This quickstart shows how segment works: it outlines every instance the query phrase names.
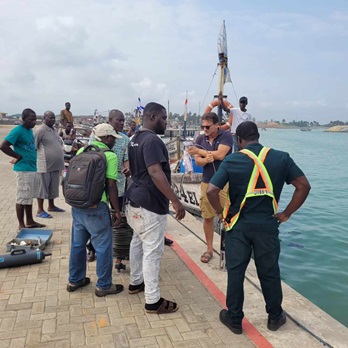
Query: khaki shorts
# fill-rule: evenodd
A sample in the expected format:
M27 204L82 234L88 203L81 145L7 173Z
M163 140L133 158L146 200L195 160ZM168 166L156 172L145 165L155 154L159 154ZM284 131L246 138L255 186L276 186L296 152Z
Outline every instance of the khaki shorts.
M201 185L201 189L200 206L202 218L207 219L215 217L216 213L214 209L209 202L206 193L208 185L208 183L203 183L202 181ZM221 204L223 208L224 206L227 201L228 183L219 193L220 200L220 204Z
M40 182L38 174L35 172L21 172L16 172L17 183L16 204L27 205L32 205L33 201L33 198L37 198L39 196L40 188Z

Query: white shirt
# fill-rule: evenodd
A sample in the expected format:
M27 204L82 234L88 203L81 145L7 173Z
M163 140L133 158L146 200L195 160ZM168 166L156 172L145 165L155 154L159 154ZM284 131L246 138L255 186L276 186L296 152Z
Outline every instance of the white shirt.
M233 118L231 127L230 131L234 134L236 133L236 129L240 123L247 121L251 121L251 115L250 113L241 111L240 108L233 108L231 109L230 110L230 114L232 114Z

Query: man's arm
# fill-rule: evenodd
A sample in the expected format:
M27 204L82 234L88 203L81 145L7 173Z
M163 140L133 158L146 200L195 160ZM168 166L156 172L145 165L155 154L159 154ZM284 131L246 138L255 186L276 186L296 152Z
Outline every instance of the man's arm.
M207 157L207 153L212 155L214 160L222 160L224 159L231 148L231 146L220 144L217 150L207 152L207 150L201 149L198 148L194 146L190 146L187 150L190 155L200 156L203 159ZM201 165L205 165L207 163L205 163Z
M60 121L61 125L65 128L66 124L66 120L67 122L66 117L63 109L60 114Z
M129 161L127 160L123 162L123 166L122 173L127 177L131 176L130 175L130 172Z
M42 128L39 128L34 134L35 145L36 149L39 149L40 148L40 144L42 139L42 135L40 129Z
M185 215L185 210L183 206L178 198L175 194L170 185L164 173L160 164L157 163L152 165L147 168L149 174L156 187L171 201L174 209L176 213L176 219L181 220Z
M0 148L0 150L6 154L7 155L14 158L15 160L16 161L12 162L13 164L21 160L22 158L22 156L14 151L11 147L12 144L6 140L5 140L1 143Z
M223 208L221 205L219 196L219 192L222 190L220 188L210 183L209 184L206 192L207 196L207 197L212 207L213 207L217 214L219 218L219 220L222 220L222 216Z
M206 151L202 151L202 155L200 154L194 155L196 164L198 166L205 166L206 164L214 162L214 158L212 154L209 152L205 150Z
M225 112L230 113L230 109L226 106L224 104L223 100L223 96L222 92L220 92L218 97L220 104L222 108Z
M307 176L300 176L291 182L291 183L295 188L295 190L291 200L285 210L274 215L278 219L279 223L281 223L287 221L293 213L299 209L306 199L308 195L311 188L311 187L306 177Z
M109 196L109 200L111 205L114 210L114 216L116 220L116 224L120 223L121 221L121 217L120 210L118 202L118 191L117 187L116 180L111 179L107 178L106 181L108 194Z

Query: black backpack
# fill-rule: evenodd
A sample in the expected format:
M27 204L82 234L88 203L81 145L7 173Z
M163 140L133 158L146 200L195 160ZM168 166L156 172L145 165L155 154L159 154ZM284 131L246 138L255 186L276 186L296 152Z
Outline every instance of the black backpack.
M94 145L88 145L83 152L75 156L71 159L65 176L62 183L63 189L63 193L66 203L76 208L88 208L100 202L104 191L106 191L106 159L105 152L109 151L113 152L109 149L101 149Z

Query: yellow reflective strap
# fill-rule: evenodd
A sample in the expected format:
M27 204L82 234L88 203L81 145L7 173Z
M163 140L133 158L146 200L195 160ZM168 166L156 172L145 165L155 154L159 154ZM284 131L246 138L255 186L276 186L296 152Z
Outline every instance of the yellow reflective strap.
M245 154L254 161L254 167L251 175L249 181L246 193L240 205L239 211L232 217L229 223L225 222L225 227L226 231L231 230L237 221L243 208L247 198L258 196L269 196L272 200L272 205L275 214L278 209L278 204L274 196L273 191L273 184L266 168L263 163L267 155L270 148L263 147L260 152L258 156L249 150L245 149L238 151ZM256 187L260 174L265 185L265 188L256 188ZM223 214L224 220L228 214L228 210L229 206L226 205L224 209ZM228 197L229 200L229 194Z
M260 160L260 156L261 157L265 158L267 156L265 156L269 150L269 148L263 148L260 152L259 157L258 157L252 152L246 149L240 151L247 155L253 160L255 164L258 168L258 175L262 174L261 175L261 176L266 187L269 191L273 192L273 185L270 178L268 173L264 165ZM256 186L256 182L254 187L255 188ZM255 182L255 180L252 181Z

